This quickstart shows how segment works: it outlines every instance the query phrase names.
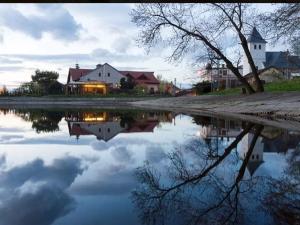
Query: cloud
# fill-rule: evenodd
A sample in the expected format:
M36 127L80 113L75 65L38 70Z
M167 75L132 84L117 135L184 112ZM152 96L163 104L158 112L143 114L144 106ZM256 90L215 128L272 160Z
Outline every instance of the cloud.
M119 146L121 147L118 147L114 149L113 149L112 153L111 153L116 160L120 162L126 162L126 163L130 162L132 163L134 161L132 157L133 155L133 153L128 150L127 147L123 146Z
M31 61L50 62L63 62L68 63L77 61L90 63L93 62L97 62L102 63L107 62L111 64L121 62L125 62L133 60L136 61L142 61L145 59L145 55L138 55L123 53L116 53L107 49L100 48L96 48L89 53L82 53L60 54L48 54L50 55L44 54L4 54L0 55L0 57L4 57L9 60Z
M71 187L70 191L77 194L86 195L120 195L128 193L136 186L136 181L134 177L134 172L132 169L128 169L123 166L111 166L107 168L109 169L102 170L98 177L92 181L85 181L75 186Z
M147 146L146 151L146 160L150 162L151 163L158 163L162 160L167 156L163 149L160 145L156 144L156 145Z
M9 170L2 170L0 174L0 180L1 186L0 199L0 225L4 225L8 224L12 225L33 224L50 225L58 218L67 214L75 208L75 200L70 196L66 190L74 181L77 176L83 172L83 168L81 166L81 162L78 158L70 157L66 157L61 159L57 159L50 165L45 165L43 160L38 159L24 165L13 168Z
M25 67L19 66L0 66L0 72L9 71L17 71L22 69Z
M82 26L76 22L73 16L61 5L54 5L45 4L37 6L41 14L37 15L32 15L26 16L21 12L12 7L1 7L0 12L1 13L0 24L14 31L19 31L24 33L36 39L41 39L44 33L49 33L55 38L60 40L73 41L79 39L79 32L82 28Z
M0 57L0 63L3 64L19 64L23 62L20 60L14 59L12 58ZM0 38L1 39L1 35ZM0 41L1 43L1 40Z
M112 46L115 50L117 52L126 53L129 48L131 47L132 41L130 38L126 37L121 37L117 38L113 43L113 46Z

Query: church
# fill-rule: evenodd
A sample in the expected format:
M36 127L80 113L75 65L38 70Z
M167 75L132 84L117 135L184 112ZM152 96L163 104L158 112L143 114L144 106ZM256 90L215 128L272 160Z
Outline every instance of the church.
M291 79L296 76L300 76L300 57L292 55L287 51L266 51L266 46L267 42L261 35L255 27L254 27L250 35L247 40L248 42L248 47L253 58L255 64L258 70L261 71L272 67L278 69L283 75L285 79ZM251 73L251 69L247 59L244 54L243 61L243 75L245 76Z
M266 51L267 42L261 35L255 27L251 30L251 33L247 39L248 45L249 50L252 56L260 77L263 82L267 83L281 80L286 79L292 79L296 77L300 77L300 56L291 55L289 51ZM235 87L241 85L237 78L232 71L228 69L224 63L221 63L221 66L212 66L209 62L205 68L199 70L198 74L200 77L200 81L207 81L212 82L212 86L216 89L223 88L230 88ZM242 64L238 68L239 72L251 83L254 81L251 69L245 54L244 55L242 60Z

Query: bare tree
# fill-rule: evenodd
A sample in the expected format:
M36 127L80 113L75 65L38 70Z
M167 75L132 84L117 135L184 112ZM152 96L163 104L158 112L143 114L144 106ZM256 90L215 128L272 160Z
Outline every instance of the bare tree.
M261 22L266 28L266 30L269 34L271 40L277 41L280 39L287 40L287 41L291 40L296 37L300 37L300 4L298 3L282 3L280 4L274 4L275 6L277 5L278 7L275 11L268 13L264 14L260 16Z
M210 4L164 4L159 3L155 4L139 4L131 11L132 20L141 30L138 40L141 44L145 45L149 50L161 41L166 42L168 46L173 47L173 51L169 58L171 60L177 60L181 59L188 53L202 52L197 58L205 57L209 59L221 59L245 87L248 93L263 92L264 88L262 83L258 76L258 72L248 47L246 36L252 28L250 24L245 22L249 20L249 4L242 4L238 3L230 4L229 3L223 4L216 3ZM228 34L231 37L230 40L235 40L236 45L241 44L244 53L249 63L255 80L256 88L254 89L238 70L239 65L235 63L230 54L226 54L226 49L222 43Z

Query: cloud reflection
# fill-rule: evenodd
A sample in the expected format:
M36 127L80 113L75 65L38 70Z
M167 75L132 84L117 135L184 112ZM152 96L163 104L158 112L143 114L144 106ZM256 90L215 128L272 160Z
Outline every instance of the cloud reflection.
M83 170L81 163L81 161L77 158L67 156L61 159L57 159L50 165L45 165L43 160L37 159L24 165L15 167L6 171L2 170L0 174L0 182L1 186L0 197L0 225L10 225L33 224L46 225L51 224L58 218L67 214L73 210L76 206L75 201L68 193L66 189L70 187L78 175L82 174ZM5 158L4 155L1 159L1 165L5 164Z

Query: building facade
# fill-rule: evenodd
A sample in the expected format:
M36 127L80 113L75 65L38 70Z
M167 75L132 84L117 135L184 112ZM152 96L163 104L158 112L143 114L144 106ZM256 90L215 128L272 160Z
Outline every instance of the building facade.
M107 63L103 64L104 65L98 64L95 69L81 69L77 63L75 68L70 68L69 70L67 82L66 86L66 90L67 94L84 94L88 93L95 94L108 94L109 90L116 89L120 88L120 80L123 78L127 79L131 78L136 85L141 86L146 93L154 93L158 92L159 82L154 76L154 72L136 71L120 71L115 68Z

